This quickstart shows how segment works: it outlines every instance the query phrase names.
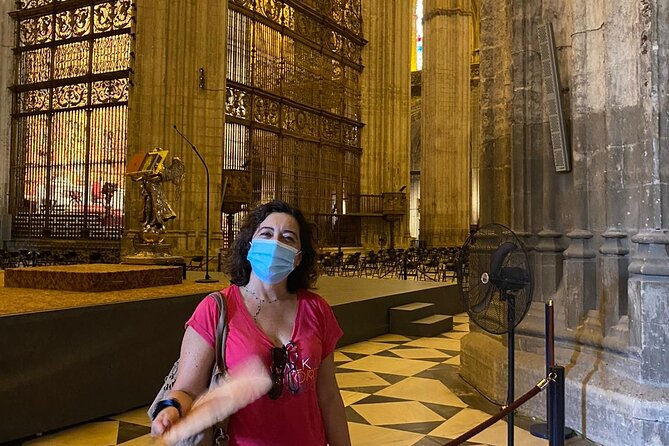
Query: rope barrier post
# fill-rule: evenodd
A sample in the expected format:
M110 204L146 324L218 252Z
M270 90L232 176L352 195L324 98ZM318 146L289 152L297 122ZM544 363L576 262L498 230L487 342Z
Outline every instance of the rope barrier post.
M550 403L549 420L548 419L549 442L549 446L564 446L565 442L565 367L553 365L550 370L550 374L555 378L549 381L547 397Z
M547 377L550 373L550 369L555 365L554 336L554 311L553 300L548 300L545 304L545 354L546 364L545 368ZM548 422L544 423L538 423L531 426L530 431L536 437L547 439L549 438L549 433ZM551 416L551 403L547 394L546 401L546 420L549 420Z
M511 405L514 401L515 397L515 391L514 387L515 381L515 371L514 367L515 363L515 305L515 296L508 292L506 294L507 305L508 335L508 346L507 350L508 356L508 370L507 405ZM514 446L514 411L510 411L507 417L507 446Z
M561 388L555 389L551 392L553 386L549 386L549 390L546 397L546 416L547 422L536 424L531 426L530 431L534 436L545 439L558 438L556 433L551 431L551 420L556 420L561 416L563 433L562 440L554 443L549 440L549 445L564 445L564 440L573 437L576 433L571 429L564 426L564 388L565 384L564 377L564 367L559 367L562 368ZM554 309L553 300L548 300L545 305L546 354L546 376L554 376L551 371L557 367L555 359ZM561 404L561 414L556 413L556 407ZM561 403L552 401L556 398L561 398Z

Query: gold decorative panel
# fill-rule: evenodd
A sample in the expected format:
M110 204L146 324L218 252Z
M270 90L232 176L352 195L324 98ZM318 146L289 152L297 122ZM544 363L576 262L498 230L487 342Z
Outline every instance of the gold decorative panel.
M226 143L223 168L248 171L251 180L252 204L278 198L286 200L298 206L315 222L322 245L359 244L359 234L347 234L346 240L332 238L339 214L347 197L359 194L360 160L360 132L363 124L360 120L360 82L362 49L366 42L362 36L360 0L230 0L228 20L228 62L226 100ZM224 225L238 225L237 220L227 218Z
M131 25L134 8L130 0L101 1L97 0L26 0L18 3L18 9L10 14L16 22L17 44L15 50L16 76L12 88L14 92L10 212L13 216L12 237L119 240L123 226L125 180L123 175L127 145L127 109L132 42Z

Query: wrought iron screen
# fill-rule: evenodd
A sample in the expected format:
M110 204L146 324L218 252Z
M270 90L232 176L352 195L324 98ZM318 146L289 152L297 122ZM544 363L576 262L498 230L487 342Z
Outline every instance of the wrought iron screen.
M10 208L13 215L12 237L87 238L105 240L120 240L123 224L124 178L127 132L127 110L133 5L131 0L25 0L17 2L17 10L11 13L16 22L15 72L14 93Z
M250 170L253 203L279 198L298 206L316 225L321 245L359 245L360 231L336 231L343 201L349 196L360 194L360 132L363 125L360 121L360 82L362 49L366 42L362 37L361 0L229 0L228 63L226 101L226 136L224 168ZM224 235L231 220L224 218Z

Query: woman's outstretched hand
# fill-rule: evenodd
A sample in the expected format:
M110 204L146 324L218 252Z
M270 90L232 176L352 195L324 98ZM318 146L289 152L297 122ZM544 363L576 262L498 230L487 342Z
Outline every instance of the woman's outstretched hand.
M252 358L244 364L234 369L225 380L210 390L195 402L189 412L183 417L167 428L162 437L168 445L172 445L181 440L190 437L223 420L267 393L271 387L272 383L267 369L258 358Z

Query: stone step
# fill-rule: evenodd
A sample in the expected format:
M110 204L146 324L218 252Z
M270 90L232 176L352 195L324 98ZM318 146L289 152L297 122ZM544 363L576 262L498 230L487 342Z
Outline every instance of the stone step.
M401 324L396 326L392 332L398 334L412 336L435 336L453 329L453 317L451 316L440 314L434 314L432 315L411 321L407 324Z
M420 302L414 302L389 308L389 325L392 332L395 325L405 325L411 322L411 321L425 317L435 313L436 309L436 305L432 303Z

